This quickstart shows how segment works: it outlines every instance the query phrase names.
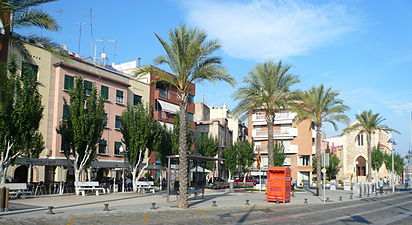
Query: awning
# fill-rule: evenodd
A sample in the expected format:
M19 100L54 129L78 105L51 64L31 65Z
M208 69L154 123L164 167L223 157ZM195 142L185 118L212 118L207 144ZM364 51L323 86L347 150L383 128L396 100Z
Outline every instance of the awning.
M157 100L161 106L162 110L163 111L168 112L174 114L178 114L180 110L179 105L177 105L167 102L157 99L159 100Z

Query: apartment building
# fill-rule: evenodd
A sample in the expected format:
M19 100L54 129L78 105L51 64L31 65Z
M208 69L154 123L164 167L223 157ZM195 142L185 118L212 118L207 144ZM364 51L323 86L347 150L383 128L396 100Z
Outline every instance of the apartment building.
M359 130L355 130L338 136L326 137L323 140L328 142L330 146L334 147L336 156L340 159L340 169L337 175L337 180L341 180L345 182L357 183L358 182L365 182L368 169L368 165L367 163L368 159L366 138L366 134L362 133L359 133ZM372 135L371 146L374 147L379 146L382 151L388 154L392 154L393 145L387 141L392 138L392 135L384 131L377 131ZM390 177L390 173L384 164L378 171L372 170L372 176L376 180L385 177Z
M93 62L83 59L76 55L64 60L55 56L40 46L33 44L25 44L31 58L27 60L20 56L17 51L12 49L9 53L18 55L17 64L21 70L23 64L28 64L37 71L37 76L39 91L42 96L42 103L44 107L43 118L40 125L40 131L44 137L45 149L41 154L39 159L18 159L15 166L11 167L8 172L8 180L23 180L52 182L69 180L73 178L73 170L68 164L61 147L62 146L61 137L56 130L60 122L66 118L68 109L64 104L63 98L71 102L68 93L74 85L74 79L78 76L83 77L86 90L86 94L91 92L93 85L104 99L105 116L107 124L97 148L97 160L92 163L91 175L97 179L114 176L114 172L119 173L116 177L120 176L120 168L124 168L124 158L120 151L122 140L120 116L129 104L135 105L149 102L149 85L141 81L132 79L127 75L110 67L98 65ZM32 172L28 172L28 166L33 166Z
M315 152L314 143L315 134L311 127L311 120L305 120L300 123L296 123L294 120L296 114L290 111L285 110L276 114L275 118L274 133L274 141L282 143L284 147L284 153L287 155L283 165L291 168L291 173L292 179L297 181L298 185L306 181L312 182L312 156ZM264 112L259 110L255 110L248 115L248 126L250 133L248 140L254 143L254 150L257 155L259 147L261 156L261 175L265 176L268 166L268 147L268 130ZM256 162L255 162L251 171L252 176L258 176L259 174L256 167Z

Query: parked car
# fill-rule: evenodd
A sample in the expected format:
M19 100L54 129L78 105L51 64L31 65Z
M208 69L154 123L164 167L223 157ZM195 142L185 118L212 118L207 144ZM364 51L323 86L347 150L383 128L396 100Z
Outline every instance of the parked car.
M253 183L253 185L256 185L256 180L253 179L253 177L246 177L246 178L245 182L249 183ZM234 180L235 184L236 183L244 182L244 177L239 177L239 178Z
M214 179L210 178L208 182L208 187L214 189L223 188L227 188L229 187L229 183L225 180L223 178L217 177L212 178Z

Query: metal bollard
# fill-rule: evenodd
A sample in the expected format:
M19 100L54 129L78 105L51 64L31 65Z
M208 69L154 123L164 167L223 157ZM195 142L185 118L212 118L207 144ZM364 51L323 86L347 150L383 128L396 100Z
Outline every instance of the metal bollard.
M216 201L212 201L212 207L217 207Z
M306 204L308 204L308 201L306 197L304 200L305 205Z
M353 194L350 194L350 199L353 199Z
M51 206L48 206L48 210L47 214L54 214L53 209L55 207Z
M109 206L109 204L108 203L104 203L104 207L103 211L110 211Z
M150 209L156 209L155 203L156 204L154 201L152 204L151 202L152 205Z
M248 201L247 199L245 205L251 205L249 203L249 199Z
M368 192L367 195L368 198L370 196Z
M378 192L375 192L375 196L378 196Z
M385 192L385 195L389 194L388 193L387 189Z
M327 197L326 200L326 202L329 202L329 197Z
M274 202L278 205L280 204L279 200L278 199L277 201Z
M342 196L340 196L339 199L339 201L342 201Z

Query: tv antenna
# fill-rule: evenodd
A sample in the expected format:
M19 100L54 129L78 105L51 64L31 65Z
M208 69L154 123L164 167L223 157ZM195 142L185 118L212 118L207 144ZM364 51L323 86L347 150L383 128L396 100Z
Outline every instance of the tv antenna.
M81 55L80 54L81 42L81 40L82 26L87 23L81 22L77 23L79 24L79 39L78 46L78 50L77 54Z

